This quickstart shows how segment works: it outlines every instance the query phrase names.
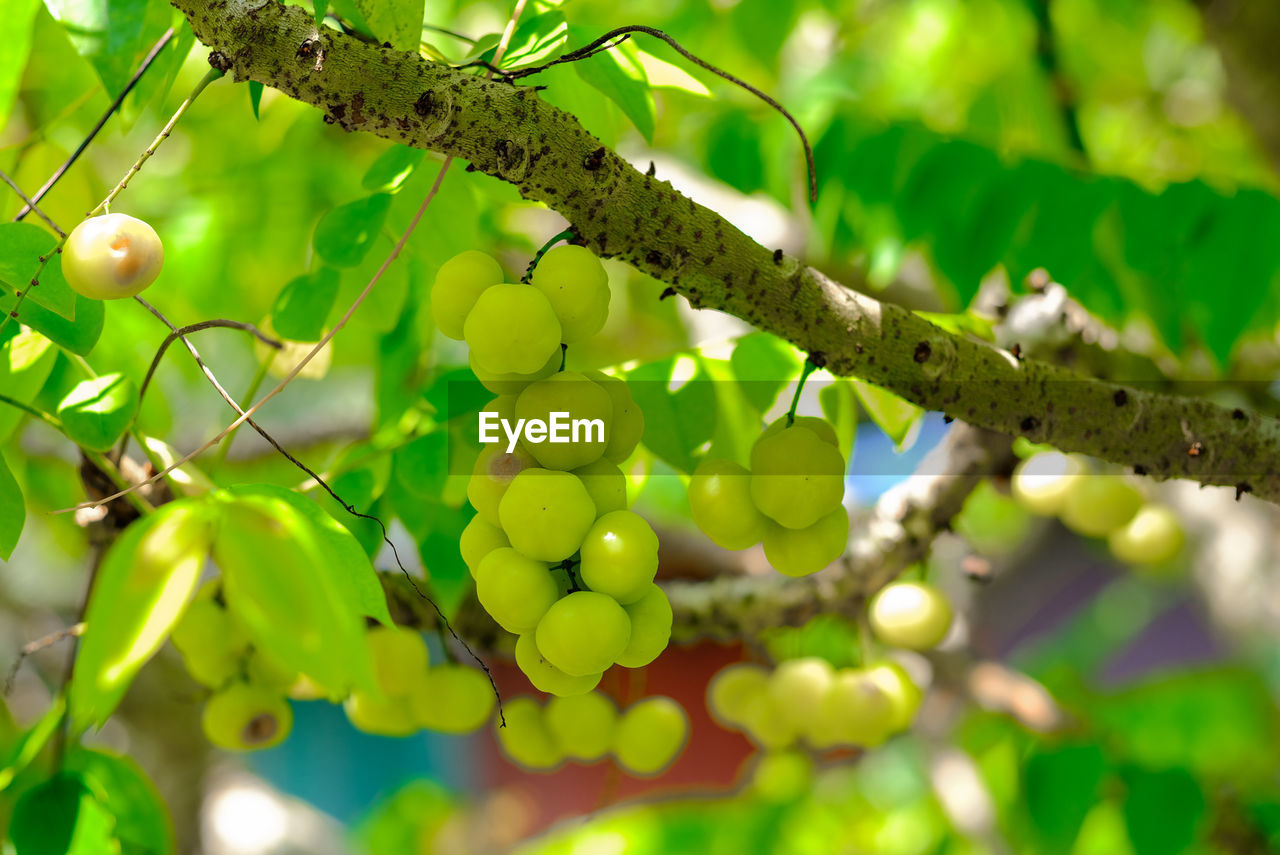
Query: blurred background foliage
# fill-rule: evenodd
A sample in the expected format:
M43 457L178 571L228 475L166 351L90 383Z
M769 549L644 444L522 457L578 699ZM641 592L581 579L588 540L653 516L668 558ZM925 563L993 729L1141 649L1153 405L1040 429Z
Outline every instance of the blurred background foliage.
M1043 268L1115 334L1108 341L1159 368L1141 379L1212 382L1196 389L1274 412L1280 307L1279 180L1249 115L1235 109L1223 50L1190 0L656 0L639 6L594 0L532 0L507 63L537 64L625 23L660 27L701 57L774 95L796 115L814 145L820 194L808 205L801 148L790 126L763 104L643 35L587 62L541 73L543 94L628 158L711 206L765 245L781 247L852 286L966 329L986 330L1033 269ZM1133 575L1055 524L1027 517L995 485L982 488L934 551L932 574L964 604L970 652L946 650L931 662L935 687L918 730L864 757L752 756L744 742L723 758L719 783L675 800L658 782L644 800L556 828L521 851L567 853L722 852L1031 853L1248 853L1280 850L1280 738L1275 698L1280 684L1280 549L1275 508L1176 485L1151 488L1185 515L1195 546L1172 575ZM441 159L341 131L278 93L224 80L209 87L114 207L152 222L166 242L166 271L148 297L177 324L219 317L266 324L292 340L314 341L335 322L384 258L438 173ZM390 520L449 609L468 597L469 577L455 551L467 515L458 474L468 471L455 380L468 378L462 346L436 335L425 295L438 264L465 248L492 251L514 277L564 221L494 179L454 170L401 257L334 344L327 368L293 384L260 421L355 504ZM492 851L609 801L565 795L559 811L527 805L529 789L558 787L500 770L488 742L436 739L408 750L301 711L294 741L361 767L310 801L349 826L349 835L287 793L314 790L316 767L284 745L254 762L255 778L200 748L191 693L173 662L153 664L102 743L139 758L175 814L182 846L211 852ZM66 229L104 197L208 67L180 16L159 0L5 0L0 53L0 167L30 194L75 150L165 28L178 31L118 114L41 204ZM630 472L641 508L674 536L693 527L677 473L710 451L740 457L800 367L793 349L715 312L694 312L646 277L609 262L614 301L606 332L570 353L570 367L620 366L644 387L651 428ZM89 545L71 516L45 514L81 499L74 451L47 427L0 412L0 449L25 492L28 521L17 551L0 574L0 645L8 651L63 625L79 603ZM831 416L853 454L850 491L864 505L906 474L947 428L899 401L842 380L806 398L806 410ZM183 451L204 441L228 416L189 360L174 349L144 402L138 427ZM106 303L100 336L84 325L49 336L73 348L89 337L93 369L141 379L166 331L134 302ZM459 62L491 51L509 11L507 3L426 0L423 50ZM219 483L263 481L298 487L300 474L250 433L199 463ZM198 340L205 358L236 394L262 379L265 353L237 332L209 331ZM852 643L845 624L750 641L748 656L847 655ZM80 377L74 358L53 348L25 367L33 404L50 411ZM42 710L59 673L56 650L21 675L9 706L25 726ZM954 675L967 655L1027 674L1001 705ZM957 569L975 551L999 571L989 586L972 585ZM0 192L0 221L12 220L22 202ZM21 732L6 713L0 717L0 747ZM333 3L330 11L360 27L354 4ZM375 531L349 523L372 554ZM763 386L684 381L763 380ZM697 647L682 661L697 675Z

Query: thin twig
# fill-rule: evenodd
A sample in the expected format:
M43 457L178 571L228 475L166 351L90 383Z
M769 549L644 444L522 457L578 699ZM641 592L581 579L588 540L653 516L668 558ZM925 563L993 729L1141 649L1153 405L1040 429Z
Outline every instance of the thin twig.
M3 686L0 690L0 697L8 697L12 691L14 684L22 666L27 658L68 638L81 636L85 628L85 624L81 622L66 628L56 631L36 640L24 644L19 650L18 656L6 676Z
M468 43L474 45L478 40L461 33L452 30L437 26L424 23L422 29L443 34Z
M175 34L175 30L171 28L165 32L148 53L135 73L118 96L75 150L35 194L25 207L15 216L14 221L21 221L52 188L77 160L100 131L108 120L119 108L129 94Z
M181 104L157 136L121 180L97 206L87 214L85 218L91 218L106 211L109 205L127 186L129 181L137 174L163 141L168 138L177 122L202 91L213 81L223 76L223 72L212 69L198 83L190 94ZM66 240L65 234L49 252L39 257L39 265L28 286L17 292L16 299L8 312L0 320L0 333L6 328L10 320L18 317L18 311L32 287L37 287L44 268L53 255L61 252Z
M816 169L811 146L803 129L791 113L776 100L759 89L732 74L709 63L684 48L671 36L659 29L643 25L628 25L613 29L582 48L577 49L539 66L503 73L505 80L512 81L535 74L558 64L586 59L598 52L619 45L622 40L609 44L615 38L636 33L643 33L664 41L687 60L751 93L785 117L795 130L801 140L808 173L810 202L817 200L817 186Z
M33 201L9 175L0 169L0 178L22 199L25 204L27 209L33 210L61 237L65 238L66 233Z
M208 85L224 76L224 71L211 68L197 84L189 95L179 106L157 136L116 186L99 205L89 212L90 217L107 210L111 202L127 187L129 182L141 169L158 148L169 136L179 120L190 106Z

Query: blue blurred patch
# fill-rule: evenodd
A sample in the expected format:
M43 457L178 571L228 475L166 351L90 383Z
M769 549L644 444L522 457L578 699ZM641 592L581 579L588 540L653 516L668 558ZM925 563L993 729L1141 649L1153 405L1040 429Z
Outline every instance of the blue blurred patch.
M900 453L896 451L893 440L871 422L862 422L858 426L853 455L846 480L848 495L857 505L873 504L883 493L912 474L924 458L942 439L950 428L941 413L929 412L924 414L918 427L915 441L908 449Z

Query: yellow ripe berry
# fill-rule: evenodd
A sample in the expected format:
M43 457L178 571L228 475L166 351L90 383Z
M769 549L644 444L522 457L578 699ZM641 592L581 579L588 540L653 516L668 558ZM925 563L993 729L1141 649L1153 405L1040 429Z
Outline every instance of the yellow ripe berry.
M68 237L62 251L62 272L70 287L83 296L93 299L121 299L134 296L149 287L159 275L164 259L163 246L152 226L141 220L124 214L115 213L89 218L78 224Z

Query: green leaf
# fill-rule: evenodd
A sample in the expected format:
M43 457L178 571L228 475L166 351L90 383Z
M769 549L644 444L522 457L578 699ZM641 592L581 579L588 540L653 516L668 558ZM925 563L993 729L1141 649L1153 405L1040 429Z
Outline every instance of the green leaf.
M824 418L831 424L836 433L840 448L847 462L852 455L857 427L857 400L852 381L845 378L837 378L819 390L818 397Z
M196 587L213 538L213 517L206 502L198 498L173 501L130 525L108 550L94 583L85 614L85 627L69 690L69 705L73 729L77 732L89 726L99 726L111 715L136 673L162 645Z
M1134 768L1125 770L1123 777L1126 785L1124 817L1135 855L1165 855L1183 852L1197 839L1207 809L1205 796L1196 780L1187 769L1179 768L1156 771Z
M272 652L284 664L297 670L338 695L357 687L376 692L371 655L365 635L363 607L352 595L353 584L343 581L343 574L358 574L369 568L368 560L353 539L347 542L361 560L354 568L344 567L333 550L334 539L313 523L313 518L283 494L256 487L254 493L221 491L212 495L220 502L222 516L213 552L222 574L227 607L242 623L255 644Z
M327 560L315 570L326 574L345 602L352 604L361 615L373 618L386 626L392 623L383 590L368 556L349 529L309 498L282 487L264 484L230 486L225 492L237 496L256 496L285 502L306 519L318 535L327 555ZM358 497L353 496L349 498L359 509Z
M404 489L413 495L425 499L439 500L444 489L449 473L449 434L444 430L437 430L414 439L395 451L393 475Z
M777 61L779 52L788 34L793 31L799 12L799 4L792 2L780 2L776 0L741 0L732 9L731 15L738 37L749 54L768 66L773 66Z
M853 390L871 420L887 434L901 450L913 427L924 413L920 408L887 390L858 380L852 380Z
M761 332L755 332L737 339L730 360L730 365L744 396L759 413L764 413L772 407L783 387L797 376L801 363L794 350L790 345L773 335Z
M285 285L278 296L272 309L271 327L282 337L293 341L312 342L319 341L324 332L325 322L332 308L339 289L340 275L334 268L322 267L314 271L298 276Z
M35 330L65 349L75 354L86 355L91 352L103 329L104 313L103 302L76 295L74 306L75 321L70 321L54 312L41 306L32 299L23 299L17 310L17 321ZM0 316L12 314L19 298L5 289L0 289Z
M617 46L594 55L589 58L573 64L578 76L615 103L631 121L647 142L652 143L656 123L654 99L642 65L627 52L624 46ZM583 45L591 40L589 35L575 27L570 27L571 39L575 45Z
M109 855L122 851L113 835L114 819L104 806L97 800L81 776L73 772L62 772L26 792L15 806L9 833L17 855Z
M0 454L0 559L9 560L17 544L25 523L25 505L20 487L5 461L3 454Z
M503 58L502 67L510 69L544 63L561 54L568 40L569 30L563 14L555 9L525 20L517 29ZM491 61L497 46L485 51L485 58Z
M46 4L55 19L62 24L78 53L90 60L111 97L118 95L124 88L136 67L137 60L159 36L163 29L152 32L146 27L148 0L47 0Z
M349 268L359 265L381 232L391 201L391 196L387 194L375 194L365 198L339 206L325 214L317 225L313 241L316 252L325 260L338 267Z
M43 716L23 734L21 738L4 753L0 762L0 792L4 792L29 765L46 745L50 737L56 732L66 710L65 699L60 694L54 700Z
M1280 285L1273 248L1280 244L1280 205L1275 198L1261 191L1242 190L1234 198L1218 200L1214 211L1201 235L1188 252L1186 278L1187 289L1192 299L1191 320L1220 365L1227 365L1241 335L1257 324L1259 312L1265 301ZM1271 252L1259 252L1259 247L1271 248Z
M25 301L34 303L55 313L70 322L75 319L76 295L66 282L61 270L61 255L56 253L40 271L39 257L53 250L57 242L53 235L41 228L25 222L0 223L0 282L12 291L28 290ZM39 284L28 289L28 284L39 274Z
M704 162L712 175L745 194L750 194L765 188L765 166L758 124L741 111L728 111L717 117L707 129Z
M248 84L248 90L252 111L255 119L260 119L260 104L265 86L260 82L251 80Z
M49 339L34 330L20 329L0 347L0 389L6 395L22 403L30 404L47 380L53 368L58 352ZM24 416L22 411L12 406L0 404L0 444L4 443Z
M96 451L107 451L122 436L135 415L138 404L137 388L131 380L118 372L79 382L59 403L57 414L68 437L81 446Z
M114 837L124 845L124 852L140 855L171 855L176 849L174 827L164 803L156 787L133 759L94 749L78 748L66 759L66 770L79 773L100 804L115 818Z
M683 355L641 365L628 372L626 377L633 397L645 415L644 446L680 471L691 472L696 466L695 451L711 439L715 426L717 411L715 391L704 368L695 359L689 377L673 389L673 373L678 366L684 369L691 358Z
M423 160L426 154L425 150L402 145L394 145L382 153L369 168L362 180L362 185L365 190L376 192L395 193L399 191L404 183Z
M5 7L5 48L0 54L0 127L6 126L20 86L32 43L32 33L36 12L40 6L39 0L7 0Z
M1102 750L1095 744L1064 744L1033 753L1027 760L1024 772L1027 811L1049 852L1069 852L1089 811L1097 801L1106 766Z
M1095 725L1111 734L1118 744L1124 744L1128 759L1155 768L1186 767L1203 776L1234 779L1240 782L1270 780L1280 763L1280 721L1275 717L1274 703L1262 677L1244 670L1217 668L1193 670L1157 678L1111 697L1085 698ZM1096 637L1098 631L1092 627L1088 631Z
M425 0L355 0L355 4L378 40L389 42L394 49L404 51L416 51L421 37Z

